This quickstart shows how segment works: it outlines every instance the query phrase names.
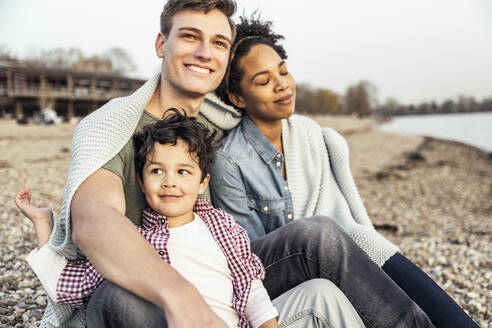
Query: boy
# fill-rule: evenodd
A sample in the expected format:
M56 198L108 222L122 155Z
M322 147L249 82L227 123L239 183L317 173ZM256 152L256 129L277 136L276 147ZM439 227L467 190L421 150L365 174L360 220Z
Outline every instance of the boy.
M157 250L160 257L171 265L198 289L211 308L231 327L278 327L275 318L278 314L261 282L265 272L260 260L250 252L249 239L246 232L227 214L221 210L213 208L206 200L196 198L205 190L210 177L207 173L215 155L213 140L215 133L210 133L206 126L172 108L171 114L154 124L147 126L133 137L135 148L135 163L139 185L145 197L148 207L142 213L143 222L138 227L138 231ZM30 191L28 187L16 195L16 205L34 223L39 249L32 252L28 257L28 261L40 279L48 294L56 302L85 307L90 296L103 280L89 261L70 261L45 246L51 233L52 225L52 212L46 208L36 208L30 204Z

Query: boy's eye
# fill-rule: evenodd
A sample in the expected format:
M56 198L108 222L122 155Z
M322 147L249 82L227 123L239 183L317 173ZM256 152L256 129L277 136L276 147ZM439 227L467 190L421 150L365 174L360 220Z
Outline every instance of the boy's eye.
M151 170L151 173L154 174L161 174L162 172L162 170L158 168L155 168Z
M181 175L187 175L191 174L191 172L187 170L183 169L179 169L181 170L178 170L178 173Z

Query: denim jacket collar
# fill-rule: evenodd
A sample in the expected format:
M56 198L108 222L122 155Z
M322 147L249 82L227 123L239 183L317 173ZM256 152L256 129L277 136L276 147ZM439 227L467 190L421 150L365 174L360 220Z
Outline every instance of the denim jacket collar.
M278 151L268 139L258 128L246 114L241 121L241 127L244 135L247 140L253 147L262 159L269 165L275 158L283 158L282 153Z

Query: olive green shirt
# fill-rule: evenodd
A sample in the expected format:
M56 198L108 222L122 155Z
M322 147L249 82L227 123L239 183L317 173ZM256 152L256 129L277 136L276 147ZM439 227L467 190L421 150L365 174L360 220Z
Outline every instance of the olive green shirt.
M121 178L123 183L126 207L125 215L136 225L141 224L141 213L147 204L138 184L134 160L134 149L133 138L130 139L116 156L101 167L112 172ZM159 119L148 112L144 111L135 129L134 134L142 130L144 126L157 122ZM224 136L224 131L212 123L199 113L196 120L206 126L211 130L217 130L216 140L220 140ZM199 197L210 199L210 194L207 186L206 191Z

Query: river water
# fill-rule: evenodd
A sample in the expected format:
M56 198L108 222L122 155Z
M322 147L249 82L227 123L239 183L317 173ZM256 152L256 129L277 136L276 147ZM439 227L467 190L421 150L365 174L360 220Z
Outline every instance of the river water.
M421 135L462 142L482 149L492 154L492 112L485 113L468 113L452 114L422 115L395 117L389 122L378 126L377 129L383 131L395 132L405 134Z

